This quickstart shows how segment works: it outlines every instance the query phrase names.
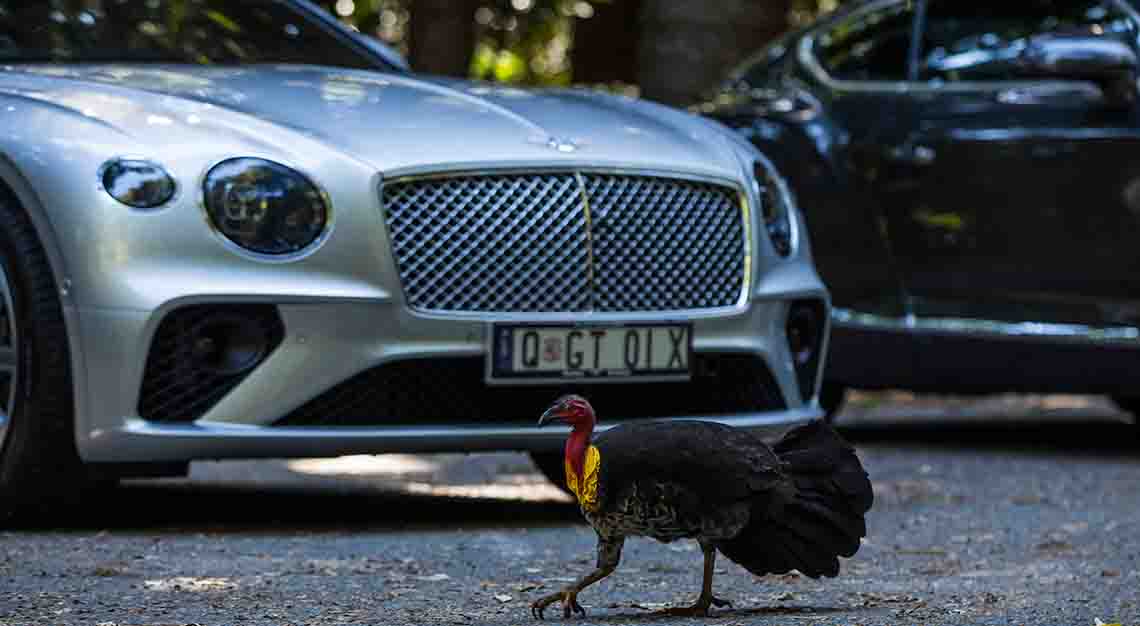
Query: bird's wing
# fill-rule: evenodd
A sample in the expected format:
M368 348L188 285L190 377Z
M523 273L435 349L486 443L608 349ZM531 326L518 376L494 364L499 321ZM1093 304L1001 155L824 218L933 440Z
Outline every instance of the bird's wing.
M631 423L616 427L599 435L594 442L601 455L601 494L603 507L626 488L635 484L640 492L657 490L677 508L699 513L746 500L784 483L787 479L781 471L779 458L761 439L747 432L716 423L689 421Z

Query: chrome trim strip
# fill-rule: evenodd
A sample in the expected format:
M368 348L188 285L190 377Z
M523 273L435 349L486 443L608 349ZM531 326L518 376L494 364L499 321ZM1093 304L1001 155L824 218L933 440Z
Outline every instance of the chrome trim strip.
M587 253L587 282L590 293L589 312L595 311L596 286L595 275L596 267L593 242L594 225L592 219L589 195L586 192L586 183L581 171L577 170L574 173L581 194L585 223L585 233Z
M740 180L725 176L663 169L595 166L569 163L564 165L487 168L444 169L393 175L382 175L376 186L382 221L389 237L391 233L384 211L384 184L480 176L534 174L574 174L578 181L581 195L586 196L583 174L639 176L709 183L730 188L741 198L741 215L745 248L742 288L738 302L732 306L695 309L677 309L629 312L561 311L556 312L524 313L505 311L488 312L424 310L407 305L407 295L402 282L400 286L406 309L415 317L425 319L485 321L576 321L591 320L614 322L643 320L649 317L663 317L667 319L692 319L735 316L746 312L751 297L756 260L756 245L748 191L742 185ZM588 201L586 197L586 215L588 223L590 218ZM392 264L399 264L392 250ZM593 286L593 263L589 282ZM771 167L771 163L765 158L765 164ZM593 261L592 244L589 249Z
M1099 345L1111 345L1140 348L1140 327L1118 326L1101 327L1077 324L1033 322L1011 322L995 320L963 318L924 318L913 315L898 317L884 316L837 307L832 309L831 321L838 326L871 330L907 332L1033 340L1050 340Z
M207 458L261 458L311 456L336 456L346 454L376 454L390 452L415 453L490 450L531 450L556 449L563 444L568 430L563 427L537 428L533 426L496 426L478 425L414 426L360 429L352 428L295 428L197 423L192 425L158 425L132 419L122 428L106 432L100 441L102 448L116 450L116 458L144 458L148 460L181 460ZM761 432L779 430L822 417L822 411L816 406L795 409L730 415L697 415L667 418L663 421L688 420L709 421ZM599 433L623 422L617 422L599 424Z
M797 47L797 58L801 65L817 80L826 87L833 90L860 93L888 93L902 95L911 94L992 92L1011 89L1047 86L1068 87L1075 85L1092 84L1087 81L1071 80L1055 80L969 81L932 83L919 81L914 82L903 80L894 81L880 80L855 81L834 78L826 70L815 54L816 39L820 31L816 30L801 37ZM868 4L844 16L841 20L851 20L876 10L911 1L907 0L880 0ZM1119 7L1140 19L1140 15L1129 8L1124 0L1116 0ZM833 28L836 21L832 20L823 23L824 28Z

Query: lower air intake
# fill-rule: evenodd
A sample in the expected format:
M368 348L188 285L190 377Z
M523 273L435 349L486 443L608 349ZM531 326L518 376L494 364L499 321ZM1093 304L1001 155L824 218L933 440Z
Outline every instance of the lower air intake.
M143 420L165 423L188 423L200 418L222 398L245 379L284 340L285 328L275 306L258 304L207 304L182 307L171 312L162 320L152 340L140 392L138 411Z
M336 386L276 422L276 426L313 427L357 427L441 425L534 425L542 409L563 393L579 393L589 398L603 422L694 415L725 415L786 409L777 384L762 359L746 355L698 354L695 359L695 374L692 382L668 383L526 386L501 387L485 385L483 358L457 358L398 361L367 370Z

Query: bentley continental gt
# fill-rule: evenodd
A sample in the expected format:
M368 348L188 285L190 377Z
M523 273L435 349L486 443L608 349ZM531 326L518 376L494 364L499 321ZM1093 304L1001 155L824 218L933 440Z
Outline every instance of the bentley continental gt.
M0 9L0 507L12 514L48 496L123 477L179 475L194 459L319 457L359 453L528 450L548 472L561 474L557 450L565 434L535 428L540 411L563 392L584 393L611 421L695 416L753 429L782 428L821 415L816 398L828 330L828 294L815 271L800 214L780 174L754 146L717 123L648 102L575 90L526 90L415 75L396 53L302 0L94 0L87 2L5 2Z

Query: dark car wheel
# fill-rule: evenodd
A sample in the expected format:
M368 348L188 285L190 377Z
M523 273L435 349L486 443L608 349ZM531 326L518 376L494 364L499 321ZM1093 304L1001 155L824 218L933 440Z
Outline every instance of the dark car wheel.
M19 514L34 514L80 491L81 465L74 442L73 402L67 334L60 301L47 258L28 217L10 195L0 188L0 520Z
M825 381L821 387L819 402L821 407L825 411L824 420L833 424L837 415L843 407L847 390L846 387L836 383Z
M1115 404L1123 410L1128 412L1132 415L1134 424L1140 425L1140 396L1113 396L1112 398Z
M568 494L573 495L566 486L564 453L560 452L531 452L530 456L535 465L550 482Z

